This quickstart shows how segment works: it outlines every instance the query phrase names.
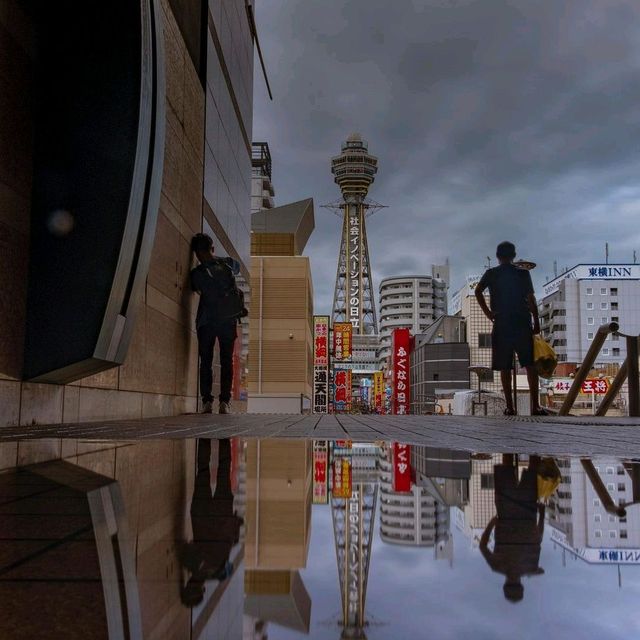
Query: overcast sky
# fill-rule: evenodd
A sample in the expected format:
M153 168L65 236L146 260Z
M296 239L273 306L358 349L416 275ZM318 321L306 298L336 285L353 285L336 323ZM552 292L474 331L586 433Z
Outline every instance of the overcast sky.
M340 197L330 171L330 160L350 132L360 132L379 159L379 171L368 195L389 206L367 221L376 296L381 277L430 271L430 264L451 259L453 292L468 274L480 272L500 240L514 240L520 256L539 263L533 277L537 287L553 274L554 259L560 268L582 262L604 262L604 241L610 241L610 262L631 262L634 248L640 251L640 1L631 0L257 0L257 28L275 100L270 102L257 64L254 98L254 140L268 140L273 158L273 181L278 205L306 197L315 198L316 229L306 249L313 266L316 313L330 313L340 236L340 221L320 206Z

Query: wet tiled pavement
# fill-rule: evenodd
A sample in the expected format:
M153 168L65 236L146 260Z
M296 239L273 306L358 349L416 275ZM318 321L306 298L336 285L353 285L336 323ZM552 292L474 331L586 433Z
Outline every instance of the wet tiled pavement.
M136 439L228 438L233 436L330 439L349 439L362 442L385 440L487 453L496 451L507 452L580 455L627 455L636 452L640 455L640 419L623 417L601 418L581 417L479 417L457 416L352 416L248 415L199 415L197 414L139 420L96 422L60 425L37 425L22 427L10 427L0 430L0 441L39 438L85 438L123 440Z

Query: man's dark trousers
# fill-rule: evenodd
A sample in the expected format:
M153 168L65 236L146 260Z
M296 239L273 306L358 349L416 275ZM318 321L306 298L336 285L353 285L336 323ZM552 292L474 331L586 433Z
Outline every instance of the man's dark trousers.
M197 329L198 346L200 361L200 392L203 402L209 402L213 401L212 390L213 378L212 371L214 347L217 339L219 344L221 376L219 401L228 403L230 401L233 376L233 354L237 322L234 320L217 323L205 324Z

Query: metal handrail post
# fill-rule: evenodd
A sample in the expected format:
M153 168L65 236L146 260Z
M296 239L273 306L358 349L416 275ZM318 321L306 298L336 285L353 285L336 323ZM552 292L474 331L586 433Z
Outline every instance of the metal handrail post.
M595 416L605 416L627 377L628 371L628 362L626 358L618 371L607 392L601 401L598 407Z
M630 336L626 338L628 371L629 416L636 417L640 416L640 385L638 355L638 337L632 337Z
M581 389L582 384L586 379L599 353L601 348L609 334L618 331L619 327L618 322L612 322L599 327L583 361L576 373L571 387L558 413L559 416L567 416Z

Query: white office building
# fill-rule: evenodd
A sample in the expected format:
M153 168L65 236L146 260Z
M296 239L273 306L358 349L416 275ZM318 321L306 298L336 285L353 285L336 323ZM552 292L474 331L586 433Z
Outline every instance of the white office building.
M389 277L382 280L379 289L379 308L380 312L379 333L380 339L379 362L380 369L388 368L391 352L391 338L393 330L397 328L409 328L413 335L422 334L438 318L447 313L447 295L449 284L449 264L443 265L432 265L432 275L414 275Z
M542 333L556 351L559 362L582 363L599 326L613 321L618 322L622 333L634 335L640 334L640 264L579 264L544 285L539 307ZM626 345L623 337L611 334L607 339L596 361L596 365L621 364L626 357Z

